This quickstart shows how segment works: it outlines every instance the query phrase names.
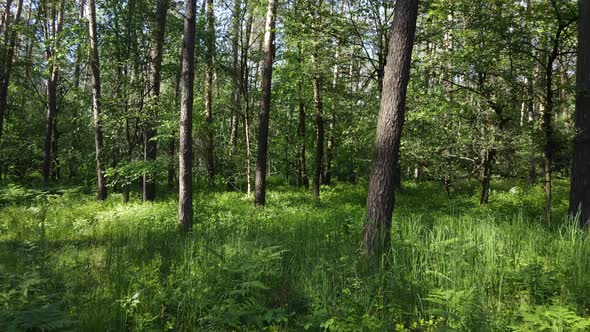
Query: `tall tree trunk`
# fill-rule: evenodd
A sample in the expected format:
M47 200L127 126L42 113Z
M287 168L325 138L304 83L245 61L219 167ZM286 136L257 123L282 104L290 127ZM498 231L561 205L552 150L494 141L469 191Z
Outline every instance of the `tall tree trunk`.
M374 162L369 184L367 203L367 213L364 231L364 248L369 257L379 255L385 252L389 246L392 215L394 207L394 192L395 174L394 170L399 158L399 151L402 129L404 121L407 86L409 79L411 57L418 9L418 0L409 0L396 3L393 23L383 85L380 110L378 118L374 156Z
M91 57L90 62L93 80L93 112L95 131L95 147L96 161L97 183L98 200L105 200L107 197L107 191L102 162L103 137L101 113L101 92L100 69L98 46L98 41L96 21L96 17L95 0L88 0L89 38L90 36L90 51Z
M575 126L574 152L571 183L569 213L573 216L579 215L580 224L584 226L590 224L590 1L586 0L579 0L578 4L579 8L578 41L577 74L577 81L576 108L574 120Z
M252 190L251 179L251 160L250 129L250 107L249 84L249 79L248 56L252 31L253 16L250 13L247 18L245 35L246 39L242 41L241 75L241 92L244 98L245 103L244 108L244 129L245 137L246 169L247 192L247 196L250 196Z
M185 0L186 10L185 8L182 56L182 73L181 98L179 143L179 225L186 231L191 230L193 221L192 186L192 168L193 164L192 151L192 131L194 74L194 57L196 26L196 0Z
M211 188L213 184L213 178L215 170L214 165L214 151L212 115L214 63L215 45L214 15L213 6L213 0L207 0L207 21L206 44L205 84L205 112L204 116L205 124L205 154L209 188Z
M317 130L316 143L316 152L314 162L314 173L312 187L313 198L320 199L320 186L322 181L324 146L324 129L323 108L323 104L321 92L321 78L318 72L314 78L313 83L314 99L316 107L316 126Z
M309 188L309 181L307 173L306 162L306 122L305 105L301 96L302 92L301 82L300 84L299 91L300 91L299 110L299 119L298 132L299 140L298 179L298 185L305 188Z
M241 111L241 101L242 93L241 88L242 86L243 74L241 70L242 66L239 60L239 45L241 30L241 0L234 0L234 11L232 21L232 68L233 72L232 81L232 100L233 108L231 112L230 129L230 140L229 145L230 173L228 179L228 189L232 190L235 186L235 171L236 173L234 158L235 151L237 147L237 142L239 118Z
M149 93L152 103L159 104L161 80L161 71L165 33L167 12L170 0L158 0L155 15L155 20L152 32L152 48L150 52L149 85ZM156 125L157 117L157 107L150 109L144 128L144 160L147 162L154 162L157 157L157 143L155 140L157 133ZM156 181L154 172L148 171L143 177L143 201L154 201L156 194Z
M3 70L0 70L0 143L2 139L3 123L7 108L8 90L12 68L14 55L17 41L17 28L9 30L8 21L6 21L5 29L5 44L6 50L4 56ZM13 24L15 26L19 24L23 4L23 0L19 0L16 11ZM10 3L7 1L7 14L10 14Z
M57 52L59 39L59 35L62 29L65 4L60 2L57 9L57 13L52 9L50 25L43 21L44 27L45 47L46 57L49 64L49 77L47 81L47 108L46 127L44 149L44 156L42 170L43 184L44 188L48 188L49 182L52 157L52 147L53 127L56 122L57 108L57 91L59 79L59 67L54 58ZM47 12L47 7L42 9Z
M546 85L545 96L545 105L543 115L543 121L542 126L545 137L544 153L545 198L545 205L544 209L547 220L549 222L551 218L552 200L552 172L553 160L555 149L555 144L553 122L554 115L553 114L553 82L553 64L557 55L557 49L554 49L554 52L549 57L545 71L545 80Z
M256 169L255 192L255 205L260 206L264 206L266 202L266 182L267 162L269 117L271 102L271 87L274 51L275 27L275 23L277 7L277 0L268 0L263 51L262 86L261 110L259 116L259 122L258 151Z

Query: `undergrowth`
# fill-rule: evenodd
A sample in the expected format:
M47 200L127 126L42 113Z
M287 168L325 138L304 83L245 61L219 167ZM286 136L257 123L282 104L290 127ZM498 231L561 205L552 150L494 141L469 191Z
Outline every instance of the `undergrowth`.
M122 204L116 195L101 203L78 187L46 193L15 186L5 187L0 194L0 330L7 331L303 331L452 331L590 331L590 236L563 218L567 204L567 183L557 183L553 223L546 224L542 215L543 189L505 183L498 184L488 207L478 205L476 183L466 183L453 189L451 201L438 183L407 184L399 195L394 216L391 251L384 259L384 269L368 269L360 250L365 198L364 186L339 185L322 188L322 202L315 202L306 191L280 186L268 193L268 207L256 210L251 199L240 193L199 193L195 202L195 227L188 236L176 230L176 202L173 196L154 203Z

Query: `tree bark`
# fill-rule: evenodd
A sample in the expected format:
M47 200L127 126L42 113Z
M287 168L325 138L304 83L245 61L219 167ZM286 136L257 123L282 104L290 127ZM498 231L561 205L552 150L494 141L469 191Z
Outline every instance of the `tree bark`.
M191 230L193 221L192 186L192 167L193 163L192 152L192 132L193 102L194 96L193 92L194 84L194 57L196 26L196 0L185 0L185 7L182 56L182 72L181 95L180 124L179 138L180 142L179 147L179 224L182 229L186 231Z
M103 135L101 113L101 92L100 69L96 20L95 0L88 0L89 31L90 43L90 51L91 57L90 62L93 80L93 112L95 131L95 147L96 161L97 183L98 200L105 200L107 197L107 191L102 164Z
M483 165L481 177L482 177L482 189L480 199L480 204L486 204L489 202L490 188L491 176L496 154L496 148L489 148L484 150L483 155Z
M234 160L234 156L237 146L238 130L239 118L241 111L241 104L242 91L241 91L243 76L241 63L239 57L239 45L241 30L241 0L234 0L234 9L232 21L232 68L233 72L232 79L232 92L231 96L232 100L233 108L231 112L230 129L229 155L230 163L230 173L227 180L227 185L229 190L233 190L235 186L235 177L236 169Z
M316 200L320 198L320 186L322 181L324 146L324 135L325 137L324 129L323 108L323 104L321 92L321 78L318 72L313 81L314 100L316 107L316 148L316 152L314 162L314 173L312 187L313 196Z
M259 116L259 122L258 151L256 168L255 191L255 205L260 206L264 206L266 202L266 182L267 162L269 117L271 102L271 85L274 53L275 23L277 7L277 0L268 0L263 51L262 86L261 110Z
M155 140L157 133L156 125L157 117L157 106L159 103L161 80L161 72L165 34L167 10L169 6L169 0L159 0L156 7L155 20L152 32L152 47L150 51L149 90L151 101L156 107L149 109L150 113L144 126L144 160L147 162L155 162L157 155L157 143ZM153 201L156 196L156 182L155 175L152 171L148 171L143 177L143 201Z
M17 29L9 30L8 23L5 23L5 46L7 46L5 53L3 70L0 70L0 143L2 139L4 117L7 109L8 91L12 69L13 61L17 40ZM23 0L19 0L14 20L13 25L18 25L20 20L23 4ZM7 1L7 14L10 14L10 3Z
M573 163L571 180L569 214L573 216L579 216L579 221L582 226L586 226L590 221L590 1L586 0L579 0L578 4L579 8L578 40L576 109L574 119L575 127L574 150Z
M45 189L49 184L52 156L52 147L53 127L56 122L57 108L57 90L59 79L59 67L54 57L57 52L59 39L58 37L62 29L65 4L61 1L57 9L57 13L52 9L51 21L48 25L47 22L43 22L44 27L45 51L49 69L49 76L47 82L47 107L46 126L44 146L44 156L42 169L43 185ZM43 11L47 11L47 8L42 8Z
M301 84L299 89L300 93L299 110L299 121L298 130L299 142L298 165L298 185L305 188L309 188L309 181L307 173L306 160L306 122L305 105L302 99L302 91Z
M392 215L394 207L394 198L395 168L399 158L399 151L402 129L404 121L407 86L409 79L411 57L416 26L418 7L418 0L407 0L396 3L393 23L383 85L380 110L378 118L373 167L370 179L367 202L367 213L364 231L364 248L368 256L372 257L383 254L389 248Z
M215 171L214 164L214 151L212 115L214 63L215 45L214 15L213 6L213 0L207 0L207 13L206 49L205 80L205 112L204 116L205 124L205 154L209 188L211 188L213 184L213 179Z

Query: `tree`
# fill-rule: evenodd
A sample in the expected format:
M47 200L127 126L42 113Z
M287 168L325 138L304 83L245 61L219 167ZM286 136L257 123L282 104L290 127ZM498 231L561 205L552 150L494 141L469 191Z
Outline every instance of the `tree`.
M9 29L10 15L10 1L6 3L6 15L4 31L4 43L5 49L1 49L0 51L4 53L0 59L2 59L4 63L2 68L0 68L0 142L2 137L3 123L5 113L7 108L8 90L12 68L17 39L17 31L16 26L19 24L23 5L23 0L19 0L14 18L13 25L16 27L13 29Z
M182 57L181 107L180 112L180 129L179 134L180 138L179 151L179 225L186 231L190 230L193 222L192 187L192 168L193 164L192 141L192 128L194 89L194 57L196 26L196 0L185 0L184 29L183 34Z
M97 192L99 200L105 200L107 197L107 192L103 166L101 161L103 152L103 132L101 114L101 90L100 69L96 20L96 15L95 0L88 0L88 14L89 28L90 50L90 60L93 82L93 113L95 132L95 144L97 183Z
M574 149L573 163L571 179L570 200L569 213L573 216L579 216L580 220L580 224L584 226L590 223L590 2L587 0L579 0L578 4L579 14L578 29L577 78L576 83L577 87L575 116L574 117L575 126Z
M416 26L418 7L418 0L407 0L396 3L384 78L380 109L378 119L372 170L369 185L367 204L367 213L364 231L364 248L369 256L382 254L389 245L392 215L394 207L394 198L395 168L399 158L399 151L402 128L404 120L407 86L409 79L411 57Z
M57 92L58 88L59 78L58 52L60 51L60 34L62 30L64 20L65 6L63 1L44 3L40 8L42 18L41 22L45 45L45 51L49 69L49 76L47 79L47 107L46 126L44 148L44 156L42 169L43 183L44 187L47 188L49 181L52 158L52 146L56 123L56 119L58 108Z
M144 130L144 160L148 162L154 162L157 157L157 143L155 139L157 132L155 125L157 113L157 105L159 104L161 80L161 72L167 13L169 5L169 0L158 0L155 13L155 20L152 32L152 47L150 51L149 86L149 94L156 106L148 115ZM154 174L147 172L143 178L143 201L154 201L156 193Z
M213 0L206 0L207 7L206 14L207 27L205 35L206 46L205 53L206 60L205 67L205 112L204 116L205 124L205 154L208 182L208 186L212 188L213 182L213 177L215 172L214 165L214 149L212 121L213 93L214 60L215 48L215 36Z
M263 49L262 86L261 108L259 116L259 124L258 151L256 167L255 192L255 205L260 206L264 206L266 202L266 182L267 162L269 117L271 102L271 87L273 63L274 52L275 24L277 5L277 0L268 0Z

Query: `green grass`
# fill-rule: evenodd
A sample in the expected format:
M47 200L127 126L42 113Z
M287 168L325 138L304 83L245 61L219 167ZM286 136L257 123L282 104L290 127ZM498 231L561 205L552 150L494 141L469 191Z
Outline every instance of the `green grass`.
M398 197L393 226L392 247L382 270L368 269L360 251L360 244L366 195L364 186L339 185L323 188L321 203L317 203L303 190L277 186L268 195L268 207L255 210L252 200L239 193L199 193L195 202L196 222L192 234L182 235L176 228L177 204L173 196L152 204L132 203L124 206L116 195L101 204L79 190L58 191L63 195L47 195L13 186L0 191L0 330L63 331L67 330L90 331L229 331L302 331L390 331L394 330L429 331L442 330L477 331L581 331L590 329L590 237L564 218L567 205L567 182L556 183L553 223L547 225L542 217L543 189L497 182L489 206L479 206L477 183L465 183L455 188L451 201L438 183L407 184Z

